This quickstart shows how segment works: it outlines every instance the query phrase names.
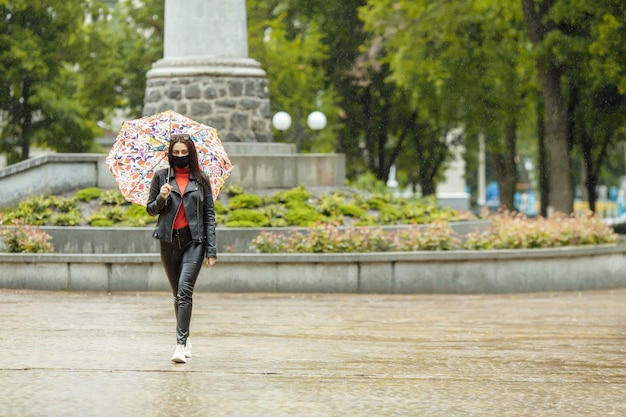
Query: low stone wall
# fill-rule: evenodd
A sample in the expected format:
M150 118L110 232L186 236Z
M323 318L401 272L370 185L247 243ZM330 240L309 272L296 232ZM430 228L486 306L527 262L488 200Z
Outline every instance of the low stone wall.
M301 185L310 187L325 186L343 186L345 179L345 156L341 154L300 154L292 153L292 148L286 144L269 144L264 147L260 144L248 145L246 150L245 144L223 144L227 150L234 168L227 183L240 185L247 189L280 188L291 188ZM105 162L106 154L49 154L24 161L0 170L0 207L15 205L22 199L32 195L43 195L67 192L94 186L106 189L116 189L117 185ZM273 155L269 152L284 152Z
M24 198L33 195L44 195L60 193L95 186L110 190L117 187L112 175L106 166L104 160L106 155L94 154L48 154L17 163L4 169L0 170L0 207L14 205Z
M462 294L534 292L539 291L565 291L620 288L626 287L626 244L589 247L570 247L551 249L392 253L334 254L224 254L219 256L218 264L212 269L203 268L197 284L197 291L225 292L346 293L457 293ZM0 287L15 289L119 292L130 291L169 291L158 254L0 254Z
M137 253L159 253L159 242L152 237L154 226L139 228L102 228L85 226L71 227L42 226L40 228L51 236L54 247L56 253L76 254ZM280 228L234 228L218 227L217 234L218 253L256 253L251 247L251 241L263 231L270 231L274 233L289 233L295 230L305 233L307 229L286 227ZM451 223L451 226L456 233L465 234L475 231L484 231L491 222L482 220ZM384 226L380 229L389 230L403 228L407 226Z

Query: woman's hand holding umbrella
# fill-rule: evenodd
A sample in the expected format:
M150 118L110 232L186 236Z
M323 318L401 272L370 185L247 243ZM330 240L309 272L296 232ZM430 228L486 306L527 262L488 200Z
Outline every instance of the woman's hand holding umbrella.
M163 199L167 199L169 197L172 187L170 184L165 184L161 187L160 191L160 195Z

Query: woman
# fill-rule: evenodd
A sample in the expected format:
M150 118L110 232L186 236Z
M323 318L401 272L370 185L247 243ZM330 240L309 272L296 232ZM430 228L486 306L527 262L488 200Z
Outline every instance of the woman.
M171 360L176 363L185 363L187 358L192 357L189 336L189 328L191 316L193 291L204 257L209 268L217 262L216 249L215 220L214 204L209 180L200 168L194 143L187 134L171 135L168 153L169 168L157 171L152 180L146 211L152 216L159 216L153 236L160 240L160 249L161 259L174 296L174 305L177 323L176 330L177 343Z

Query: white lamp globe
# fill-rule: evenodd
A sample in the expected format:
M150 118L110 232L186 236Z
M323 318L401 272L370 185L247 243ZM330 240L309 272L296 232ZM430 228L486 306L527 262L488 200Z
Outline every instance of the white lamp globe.
M291 125L292 120L290 115L284 111L280 111L275 114L272 119L272 123L275 128L279 130L283 131L289 128Z
M308 115L307 119L307 123L310 128L314 130L321 130L326 126L327 122L327 118L322 112L318 111L314 111Z

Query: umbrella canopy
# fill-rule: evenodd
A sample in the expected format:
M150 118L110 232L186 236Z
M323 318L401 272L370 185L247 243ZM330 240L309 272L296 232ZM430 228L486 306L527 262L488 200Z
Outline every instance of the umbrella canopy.
M195 145L197 151L199 163L203 171L209 177L214 199L216 199L220 191L231 172L233 167L215 129L197 122L173 111L169 110L164 112L124 122L121 127L114 143L105 160L106 165L111 171L123 195L127 201L146 206L150 188L150 184L155 172L160 169L169 167L167 155L171 134L189 134Z

